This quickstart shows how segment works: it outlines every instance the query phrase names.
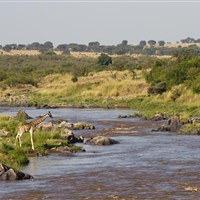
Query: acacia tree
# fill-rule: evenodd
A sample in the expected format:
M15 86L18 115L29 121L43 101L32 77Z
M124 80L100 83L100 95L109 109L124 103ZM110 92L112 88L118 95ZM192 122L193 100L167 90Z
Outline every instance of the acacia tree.
M121 44L124 46L125 46L129 43L128 42L127 40L123 40Z
M148 43L150 46L154 46L156 43L157 42L153 40L149 40Z
M144 47L145 45L146 47L146 42L147 41L144 40L140 41L139 45Z
M44 48L47 50L52 50L53 48L53 43L49 41L48 41L44 43Z
M158 41L159 46L164 46L165 44L166 43L162 40L160 41Z

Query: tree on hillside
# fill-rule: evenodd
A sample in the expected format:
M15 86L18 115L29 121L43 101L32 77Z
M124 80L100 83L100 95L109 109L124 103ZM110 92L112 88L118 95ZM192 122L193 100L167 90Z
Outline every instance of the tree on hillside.
M128 42L127 40L123 40L121 44L124 46L125 46L129 43Z
M151 47L152 46L156 45L156 41L154 40L149 40L148 43Z
M6 45L2 48L3 50L8 52L12 50L16 50L17 48L17 44L8 44Z
M185 38L187 39L182 39L181 42L184 43L194 43L195 41L195 39L190 37Z
M140 41L139 45L144 47L145 45L146 47L146 42L147 41L144 40Z
M159 41L158 42L159 46L164 46L165 45L165 41L161 40Z
M100 50L100 44L97 40L96 42L90 42L88 45L89 52L90 51L99 52Z
M61 51L65 51L69 49L67 44L59 44L56 48L56 50Z
M22 50L26 49L26 45L22 44L18 44L17 48L18 50Z
M42 45L38 42L34 42L30 44L27 46L28 51L29 50L40 50L41 46Z
M53 48L53 43L49 41L48 41L44 43L44 48L47 50L52 50Z
M106 54L102 54L98 57L97 64L105 66L109 66L107 65L112 64L112 58Z

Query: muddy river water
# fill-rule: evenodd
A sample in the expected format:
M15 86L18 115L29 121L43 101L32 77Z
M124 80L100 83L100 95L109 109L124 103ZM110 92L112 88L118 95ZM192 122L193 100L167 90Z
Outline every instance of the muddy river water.
M129 114L134 112L130 110L120 109L52 109L51 111L54 117L64 118L70 121L85 121L94 124L97 129L88 131L76 131L75 134L85 134L86 136L98 134L107 134L121 143L110 146L92 146L81 144L87 152L77 153L72 156L65 156L51 155L43 157L38 157L30 158L30 164L22 170L32 175L35 180L0 182L0 199L35 199L59 199L63 200L88 199L96 200L101 199L164 199L200 199L200 136L179 136L174 133L164 132L152 132L152 127L159 125L154 122L146 122L140 119L128 118L122 119L116 118L120 114ZM26 112L33 117L44 114L49 110L26 108ZM2 108L0 114L4 114L15 115L19 108Z

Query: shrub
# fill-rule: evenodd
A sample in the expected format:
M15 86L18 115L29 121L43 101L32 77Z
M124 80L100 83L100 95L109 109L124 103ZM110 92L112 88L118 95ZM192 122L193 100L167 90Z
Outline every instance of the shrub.
M181 96L182 92L183 89L181 88L174 88L176 89L172 90L172 94L171 94L170 98L174 101Z
M161 94L167 90L166 85L166 83L164 82L160 82L148 88L148 93L151 94L155 94L153 95L160 94Z
M107 65L112 64L112 58L106 54L102 54L98 57L97 64L105 66L109 66Z
M78 80L77 76L73 76L71 79L71 81L75 83L75 82L79 81Z

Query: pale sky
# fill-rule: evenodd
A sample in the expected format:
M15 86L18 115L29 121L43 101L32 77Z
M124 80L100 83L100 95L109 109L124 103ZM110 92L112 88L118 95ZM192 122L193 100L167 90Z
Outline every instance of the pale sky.
M137 44L142 40L148 40L153 39L157 41L162 40L173 43L189 36L196 39L200 38L200 29L199 25L200 15L200 2L160 2L132 2L128 1L114 2L101 2L101 0L97 2L79 1L63 2L36 2L20 1L22 2L7 1L3 2L0 0L0 44L2 45L14 43L19 44L29 44L33 42L38 42L43 43L47 41L53 42L55 47L59 44L70 43L87 44L92 41L97 41L104 45L119 44L123 40L128 40L128 44Z

